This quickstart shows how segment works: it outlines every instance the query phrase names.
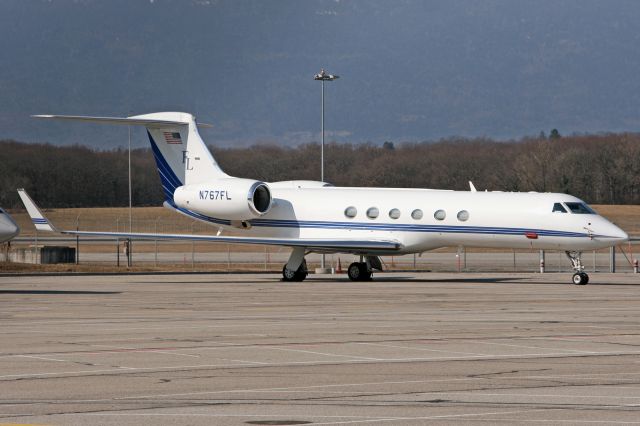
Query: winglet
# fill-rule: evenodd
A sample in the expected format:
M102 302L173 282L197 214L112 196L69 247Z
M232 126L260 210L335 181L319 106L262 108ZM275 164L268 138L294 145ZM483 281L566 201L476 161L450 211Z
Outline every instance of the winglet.
M35 227L38 231L57 232L57 230L46 218L41 211L27 193L24 189L18 189L17 191L25 206L29 215L30 216Z
M473 181L469 181L470 191L473 192L477 192L477 190L473 183L471 182Z

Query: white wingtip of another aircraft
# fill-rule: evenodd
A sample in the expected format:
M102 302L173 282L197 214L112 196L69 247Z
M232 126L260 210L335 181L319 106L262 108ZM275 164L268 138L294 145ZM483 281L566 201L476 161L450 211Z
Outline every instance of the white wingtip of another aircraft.
M25 206L30 217L34 225L38 231L57 232L56 228L50 223L42 213L38 207L23 188L17 190L20 197Z

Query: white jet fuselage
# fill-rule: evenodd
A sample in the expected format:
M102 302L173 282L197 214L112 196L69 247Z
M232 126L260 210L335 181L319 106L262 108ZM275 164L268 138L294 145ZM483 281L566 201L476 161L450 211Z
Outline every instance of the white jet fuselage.
M345 238L398 241L402 248L389 254L421 252L447 246L483 247L582 251L607 247L628 239L627 233L596 213L573 213L565 203L584 203L574 196L554 193L484 192L391 188L306 187L294 188L276 184L269 184L273 198L271 209L261 217L247 221L241 231L229 221L216 217L216 213L229 201L223 196L200 204L198 211L180 209L183 213L248 236L291 238ZM561 203L566 212L552 212L556 203ZM355 217L347 217L346 210L355 207ZM377 217L371 214L377 209Z

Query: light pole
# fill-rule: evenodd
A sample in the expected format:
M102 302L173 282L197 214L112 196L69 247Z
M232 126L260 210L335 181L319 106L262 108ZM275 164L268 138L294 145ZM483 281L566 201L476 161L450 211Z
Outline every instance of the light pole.
M326 73L325 69L321 69L320 73L319 73L314 76L314 80L318 80L321 81L321 181L324 182L324 81L332 81L339 78L339 76Z
M128 184L129 206L129 233L133 232L132 231L132 187L131 164L131 126L128 126ZM131 238L128 239L127 261L128 267L132 267L132 249Z
M325 81L332 81L339 78L339 76L326 73L323 67L320 72L314 76L314 80L318 80L321 81L321 181L324 182L324 85ZM328 273L327 269L325 265L325 254L323 253L322 255L320 268L319 272L317 269L316 273Z

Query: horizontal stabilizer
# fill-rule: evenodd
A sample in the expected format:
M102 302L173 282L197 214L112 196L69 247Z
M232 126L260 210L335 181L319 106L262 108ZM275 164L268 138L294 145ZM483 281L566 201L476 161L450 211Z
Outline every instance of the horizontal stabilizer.
M86 116L60 115L32 115L33 118L62 120L75 121L91 122L107 124L132 125L140 125L151 128L185 126L190 123L187 121L178 121L157 119L145 118L142 116L120 117L108 117ZM201 123L196 123L200 127L213 127L212 125Z

